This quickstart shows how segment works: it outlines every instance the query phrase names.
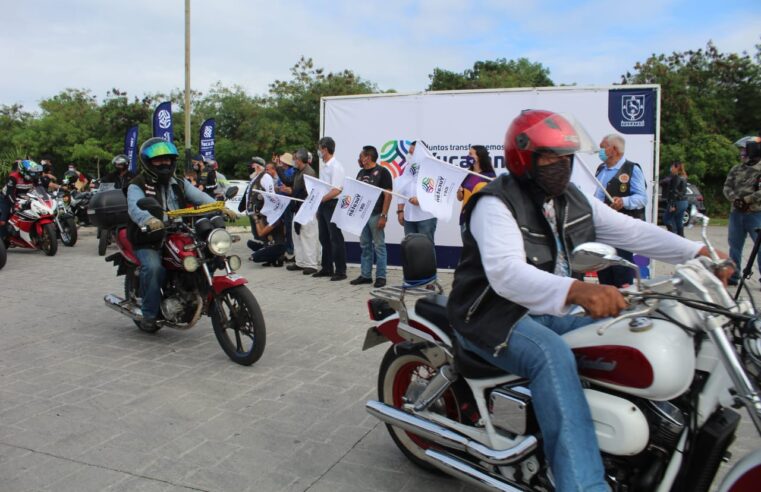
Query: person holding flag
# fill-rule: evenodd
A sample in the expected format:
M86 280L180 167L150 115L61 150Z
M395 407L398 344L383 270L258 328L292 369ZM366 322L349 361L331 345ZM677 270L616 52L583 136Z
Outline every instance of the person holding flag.
M388 217L388 211L391 201L391 193L382 193L377 200L367 223L362 230L360 237L361 257L361 275L349 283L353 285L369 284L373 282L372 277L373 255L375 256L376 266L376 279L373 287L379 288L386 285L387 252L384 231ZM378 153L376 148L368 145L363 147L358 160L361 168L357 175L356 180L390 192L394 186L391 174L387 168L377 165Z
M292 227L295 262L286 268L290 271L301 271L305 275L311 275L317 272L319 255L318 226L315 220L311 220L304 225L293 220ZM297 150L293 157L296 171L294 176L291 197L299 199L306 199L308 195L305 180L306 176L315 177L315 171L309 164L309 153L302 148ZM292 205L294 217L302 207L302 202L295 201Z
M337 198L342 190L345 177L345 172L343 166L334 156L336 142L330 137L322 137L318 143L318 154L325 164L320 172L322 181L329 183L332 187L323 197L317 213L319 232L319 240L322 247L322 265L320 271L316 272L312 277L330 277L330 281L340 281L346 279L346 253L343 233L336 224L331 222L338 201Z
M417 141L413 141L409 146L408 155L408 161L402 171L402 175L397 178L394 182L395 191L401 195L410 197L408 198L399 198L397 202L397 218L400 225L403 226L405 236L409 234L416 233L425 234L435 245L435 232L437 227L438 219L432 214L421 209L416 194L416 185L417 175L419 171L419 164L412 161Z

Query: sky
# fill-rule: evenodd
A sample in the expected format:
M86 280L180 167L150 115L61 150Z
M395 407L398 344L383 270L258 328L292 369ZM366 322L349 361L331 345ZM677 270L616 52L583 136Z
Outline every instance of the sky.
M555 84L606 85L620 82L621 76L652 54L703 48L710 39L721 52L755 52L755 45L761 43L761 9L758 1L708 0L641 0L637 2L514 0L312 0L191 0L191 88L206 93L217 81L225 86L240 85L251 95L264 95L273 81L290 79L290 69L303 54L328 71L350 70L384 89L416 93L425 89L435 67L461 72L480 60L527 58L548 68ZM112 87L127 92L130 97L184 89L184 0L0 0L0 105L22 104L26 110L38 110L38 102L67 88L88 89L101 100Z

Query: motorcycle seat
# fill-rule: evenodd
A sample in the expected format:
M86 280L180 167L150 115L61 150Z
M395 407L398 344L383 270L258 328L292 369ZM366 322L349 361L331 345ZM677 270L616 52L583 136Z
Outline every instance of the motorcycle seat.
M419 316L434 324L452 338L453 334L447 315L447 304L448 296L437 294L432 294L421 298L415 303L415 313Z
M454 345L454 361L455 369L464 377L468 379L485 379L497 377L506 375L505 371L489 363L479 356L462 348L460 344L455 342Z

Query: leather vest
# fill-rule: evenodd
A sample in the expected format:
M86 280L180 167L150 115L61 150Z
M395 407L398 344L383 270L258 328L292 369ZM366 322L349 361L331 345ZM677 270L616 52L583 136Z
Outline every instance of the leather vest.
M542 205L530 190L509 175L502 175L472 196L465 209L464 216L466 226L462 233L463 245L460 262L456 268L452 290L448 302L448 316L453 328L465 338L483 347L495 350L495 354L507 346L510 334L516 323L528 312L527 308L502 297L491 288L485 273L477 244L469 229L471 214L478 201L485 196L495 196L505 204L520 228L528 263L546 272L554 272L557 255L557 243L551 228L542 211ZM559 234L568 254L578 245L595 240L592 210L587 198L572 184L565 193L554 199Z
M127 235L129 240L135 248L147 248L158 249L163 241L165 233L163 229L156 231L142 232L140 228L134 221L130 220L127 225ZM146 197L151 197L157 200L163 209L167 211L167 205L164 201L164 193L159 192L161 185L149 180L142 174L139 174L131 180L130 185L136 185L143 191ZM174 178L170 185L176 198L179 208L184 208L187 204L182 181L178 182L177 178ZM156 217L162 221L164 217Z
M613 197L627 197L632 194L631 187L631 180L633 175L634 165L641 169L639 164L626 160L613 178L611 178L606 187L606 191ZM617 211L624 214L638 219L645 220L645 208L635 209L627 209L623 208ZM599 175L606 165L604 163L597 167L596 176ZM605 202L608 206L612 203L606 197Z

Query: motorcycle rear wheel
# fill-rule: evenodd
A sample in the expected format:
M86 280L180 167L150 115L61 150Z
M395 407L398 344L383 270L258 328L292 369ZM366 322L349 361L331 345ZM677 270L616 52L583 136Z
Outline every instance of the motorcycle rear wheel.
M105 256L107 249L109 241L109 237L110 231L106 229L100 229L99 239L98 244L98 256Z
M71 217L62 220L61 225L61 229L60 234L62 242L65 246L72 247L77 243L78 235L75 218Z
M213 328L217 339L222 348L231 360L241 365L248 366L256 362L262 356L266 342L266 330L263 315L256 299L247 287L240 285L226 290L215 299L209 309ZM245 342L245 338L250 339L250 347Z
M40 247L44 253L48 256L53 256L56 254L58 245L55 225L52 223L46 223L42 228L42 234L39 239L40 243Z
M419 349L406 349L392 345L384 356L380 368L378 378L378 392L379 400L388 405L401 409L406 397L417 396L427 382L431 380L436 374L435 370ZM437 473L442 473L424 459L425 450L436 445L425 439L411 433L387 424L387 429L397 447L401 450L408 459L416 465L427 470ZM432 404L429 410L436 411L458 422L462 419L460 408L461 402L454 390L450 386L441 398Z

